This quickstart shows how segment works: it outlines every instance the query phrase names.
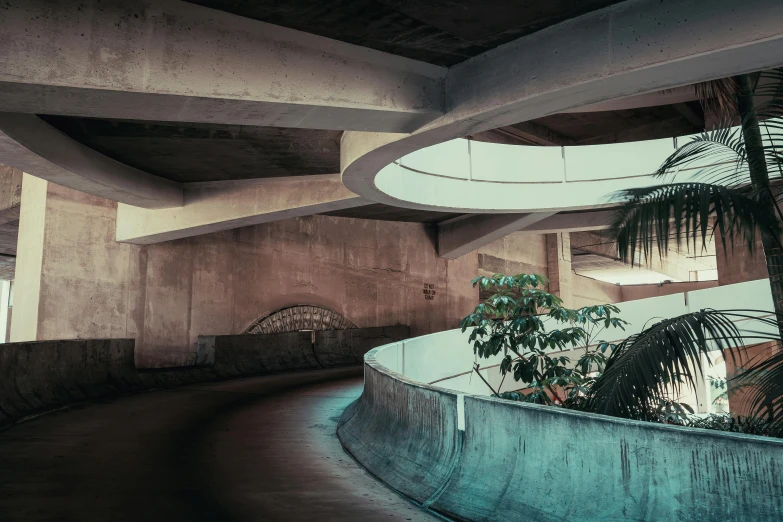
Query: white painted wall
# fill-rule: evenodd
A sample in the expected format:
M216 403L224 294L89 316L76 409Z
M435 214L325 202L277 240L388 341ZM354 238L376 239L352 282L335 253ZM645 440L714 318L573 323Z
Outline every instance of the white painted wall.
M483 368L499 364L501 356L488 359L476 359L468 340L469 333L455 329L410 339L388 345L377 351L375 357L379 363L413 381L429 384L455 375L434 385L467 394L482 395L491 395L489 389L471 369L476 361ZM630 322L625 331L615 329L605 340L612 341L620 340L643 330L645 326L663 318L668 318L708 308L723 310L751 309L756 310L773 310L771 290L767 279L741 283L677 294L619 303L620 317ZM698 399L690 392L682 394L681 399L705 414L713 408L706 396L708 383L700 387ZM495 387L502 380L498 368L482 370L482 375ZM751 325L744 322L737 322L738 329L749 333L754 330L762 330L757 323ZM501 391L515 390L519 386L510 375L505 381ZM562 352L574 362L579 356L578 349ZM765 332L774 335L776 330L770 326ZM714 370L709 375L717 375Z

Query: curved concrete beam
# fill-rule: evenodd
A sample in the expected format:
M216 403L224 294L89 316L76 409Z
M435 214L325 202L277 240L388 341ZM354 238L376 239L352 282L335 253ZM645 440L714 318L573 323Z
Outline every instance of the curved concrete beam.
M27 114L0 113L0 161L37 177L71 188L108 199L144 208L155 209L181 206L183 201L183 190L180 184L144 172L109 158L79 143L45 122L35 115Z
M415 209L444 210L436 205L421 204L392 198L377 188L374 179L380 169L411 152L456 138L601 102L783 65L783 3L777 0L746 0L739 18L734 0L661 2L657 0L629 0L553 26L500 47L450 68L446 80L447 114L412 134L384 137L374 133L345 132L342 142L343 165L342 180L351 191L374 201Z
M367 205L367 201L346 189L339 179L339 174L298 178L273 178L265 180L245 180L186 185L183 206L169 209L152 210L119 204L117 212L116 241L138 244L150 244L258 224Z
M177 0L88 0L77 3L66 0L15 0L3 5L0 41L14 44L0 46L0 111L132 119L391 132L410 132L442 114L445 68L282 27Z

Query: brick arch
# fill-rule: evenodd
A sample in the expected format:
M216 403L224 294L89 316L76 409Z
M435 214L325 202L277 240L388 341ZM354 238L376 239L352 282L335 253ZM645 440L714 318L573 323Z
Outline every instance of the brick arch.
M279 309L263 316L250 325L244 333L249 334L261 334L280 333L305 330L340 330L358 328L355 324L343 316L327 308L311 305L295 305Z

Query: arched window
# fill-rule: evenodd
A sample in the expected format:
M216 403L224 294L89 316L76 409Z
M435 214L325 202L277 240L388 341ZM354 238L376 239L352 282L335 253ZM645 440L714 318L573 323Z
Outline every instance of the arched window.
M251 334L263 334L280 333L307 330L337 330L358 328L353 323L341 315L331 310L317 306L305 305L297 305L278 310L262 317L252 324L244 333Z

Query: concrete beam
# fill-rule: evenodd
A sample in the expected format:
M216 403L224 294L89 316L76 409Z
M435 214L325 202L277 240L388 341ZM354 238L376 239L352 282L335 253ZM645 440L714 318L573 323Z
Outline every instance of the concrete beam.
M684 0L663 5L657 0L628 0L545 29L463 62L449 70L446 83L449 118L468 123L468 127L489 128L511 124L623 96L629 96L783 65L783 28L779 22L783 15L783 4L777 0L749 0L743 4L743 17L738 17L734 0L714 0L708 3L697 0Z
M320 176L316 179L278 178L253 182L197 184L186 188L183 207L177 208L152 210L119 204L117 214L116 241L137 244L150 244L252 225L365 205L369 203L346 189L341 183L338 175Z
M741 73L783 66L783 2L776 0L748 0L742 4L742 16L737 16L737 4L732 0L684 0L662 3L658 0L628 0L563 22L504 45L450 68L445 82L447 114L411 135L384 141L373 135L348 132L342 138L343 160L343 181L350 190L375 201L425 210L449 210L447 206L430 205L411 201L401 202L382 192L373 181L379 169L411 152L449 140L610 100L673 88ZM364 142L379 144L376 149L362 155L356 152L368 148Z
M442 114L444 68L214 10L178 0L143 0L131 3L120 0L14 0L3 4L0 41L10 43L0 46L0 111L116 118L393 132L411 132Z
M646 259L642 252L636 251L633 269L645 269L669 276L672 280L685 281L690 281L690 271L708 270L716 267L697 258L688 255L687 251L678 251L670 248L663 256L654 251L649 254ZM591 254L605 259L608 267L632 269L630 263L623 263L618 256L618 245L609 236L598 231L584 231L570 234L572 250L577 253ZM590 270L581 269L586 273ZM687 244L682 247L687 249Z
M577 141L557 133L541 125L531 122L523 122L512 125L478 133L472 136L472 138L481 141L496 143L519 144L519 143L546 146L559 146L576 145Z
M607 229L611 223L613 218L613 210L601 210L599 211L573 212L567 213L559 213L549 216L526 227L521 231L522 233L547 234L554 233L599 230Z
M554 212L539 212L541 213L518 214L495 214L464 216L443 222L438 225L438 254L441 258L450 259L456 259L496 240L500 239L511 233L519 231L554 214Z
M79 143L32 114L0 113L0 161L35 176L74 189L108 199L150 209L180 206L183 199L183 190L180 184L149 174L107 157Z

